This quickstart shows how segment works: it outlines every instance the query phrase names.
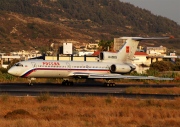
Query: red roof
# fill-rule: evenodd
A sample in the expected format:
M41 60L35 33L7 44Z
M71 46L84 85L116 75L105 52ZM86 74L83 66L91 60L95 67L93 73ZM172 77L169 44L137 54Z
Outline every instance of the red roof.
M99 55L101 51L96 51L91 55L94 56L99 56Z
M144 55L146 56L149 55L144 52L135 52L134 56L135 55Z

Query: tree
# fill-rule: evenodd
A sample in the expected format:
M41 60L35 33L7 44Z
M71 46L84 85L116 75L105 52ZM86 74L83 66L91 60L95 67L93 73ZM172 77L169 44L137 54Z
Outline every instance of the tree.
M7 70L11 68L14 64L20 61L19 59L13 59L10 63L7 68Z
M164 71L172 71L175 65L171 62L169 61L159 61L152 63L150 66L150 70L157 70L161 72Z
M113 41L107 41L101 40L98 44L100 48L101 51L108 51L108 49L112 48Z
M180 59L178 57L175 62L175 67L174 65L173 71L180 71Z

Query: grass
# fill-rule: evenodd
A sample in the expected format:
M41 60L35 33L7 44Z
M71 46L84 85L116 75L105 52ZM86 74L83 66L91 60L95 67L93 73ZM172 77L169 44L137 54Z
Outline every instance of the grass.
M38 127L49 127L47 126L61 127L59 126L67 127L71 126L76 127L98 127L102 126L107 127L128 127L126 126L135 127L151 127L155 126L162 127L167 126L171 127L175 127L180 125L180 98L176 98L175 100L159 100L149 99L145 100L135 99L131 99L119 98L110 96L104 97L97 97L89 96L81 97L68 95L66 96L53 97L48 94L44 95L40 95L40 97L14 97L5 95L0 96L0 127L7 127L9 126L14 127L31 127L29 126ZM38 101L41 97L42 101ZM43 100L42 98L47 98ZM6 96L6 99L3 97Z
M125 89L125 93L130 93L145 94L171 94L180 95L180 87L176 87L166 88L153 88L143 87L145 88L141 87L143 88L139 87L129 87Z

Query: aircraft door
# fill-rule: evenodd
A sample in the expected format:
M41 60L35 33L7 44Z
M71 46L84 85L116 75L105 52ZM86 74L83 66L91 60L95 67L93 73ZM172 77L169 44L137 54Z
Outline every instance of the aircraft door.
M35 62L31 62L33 70L34 70L35 73L36 69L37 66Z
M71 66L69 62L66 63L67 67L67 71L70 71L71 70Z
M32 77L36 76L36 68L37 66L35 62L31 62L33 71L33 73L31 73L31 76L34 76Z
M36 63L35 62L31 62L33 68L36 68Z
M86 67L87 71L89 71L89 67L90 68L87 64Z
M110 69L110 67L111 66L107 65L106 69L109 73Z

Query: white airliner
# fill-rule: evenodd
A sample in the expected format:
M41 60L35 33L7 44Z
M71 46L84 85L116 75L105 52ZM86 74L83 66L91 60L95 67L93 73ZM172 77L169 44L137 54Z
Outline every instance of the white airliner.
M137 48L139 41L143 40L162 39L169 39L169 37L154 37L150 38L136 37L121 37L125 42L123 46L121 48L118 53L102 52L100 53L99 58L100 60L96 62L78 61L61 61L49 60L51 61L43 60L31 60L19 62L17 63L8 70L8 73L12 74L12 75L31 79L36 78L62 78L65 80L61 83L64 85L71 85L74 83L68 79L73 78L95 78L93 79L101 78L106 79L106 81L105 85L108 86L115 86L115 83L111 82L110 83L110 79L142 79L163 80L174 80L171 78L163 78L151 76L135 76L121 75L124 74L129 73L134 70L135 70L136 67L131 63L134 58L134 54Z

